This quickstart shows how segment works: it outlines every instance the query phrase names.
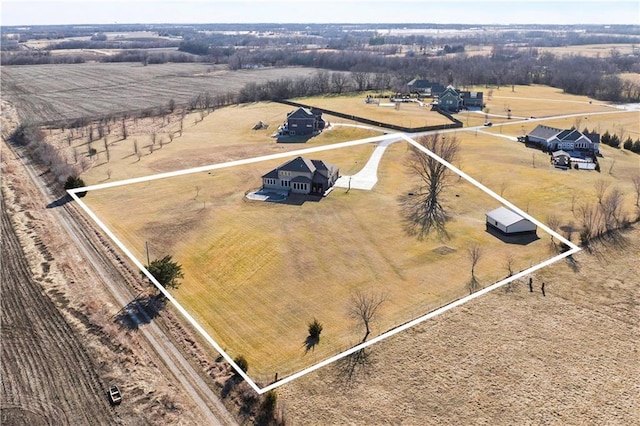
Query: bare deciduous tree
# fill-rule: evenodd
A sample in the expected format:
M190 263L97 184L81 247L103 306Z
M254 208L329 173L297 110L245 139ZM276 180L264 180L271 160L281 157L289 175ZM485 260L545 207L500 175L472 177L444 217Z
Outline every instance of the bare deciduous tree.
M471 263L471 280L466 284L470 294L471 294L479 289L479 282L476 277L475 272L476 267L483 255L482 247L476 244L472 244L468 249L468 256Z
M340 72L335 72L331 74L331 81L333 86L333 90L337 93L339 93L339 94L343 92L347 84L347 79L346 75Z
M624 220L622 208L624 199L622 192L618 188L614 188L608 192L601 202L600 207L604 223L605 231L611 231L616 230Z
M508 275L509 277L513 275L514 271L515 258L513 254L509 252L506 256L505 261L505 268L507 269Z
M599 179L599 180L595 182L594 187L596 192L596 196L599 204L601 204L603 198L606 191L610 185L610 182L608 182L602 179Z
M546 221L548 226L554 231L558 232L557 231L560 225L560 218L554 214L549 214ZM555 240L553 235L550 235L551 239L551 246L552 250L555 250L556 248Z
M449 168L440 161L411 144L408 165L410 172L417 175L420 180L419 186L408 195L400 198L402 208L405 221L405 229L411 235L417 235L419 239L424 239L434 228L441 237L446 237L445 223L448 219L448 215L444 207L441 203L441 195L444 189L448 186L451 174ZM457 157L459 146L456 137L441 137L438 133L418 138L417 142L423 147L447 162L452 163Z
M371 331L371 323L374 319L379 308L387 299L387 295L383 293L365 292L357 291L351 296L350 307L350 316L356 320L361 320L365 328L365 335L362 342L365 342Z
M633 176L632 181L635 190L636 196L636 204L635 202L636 207L640 207L640 174Z
M121 124L122 134L122 139L125 140L126 140L128 136L127 131L126 120L123 116Z

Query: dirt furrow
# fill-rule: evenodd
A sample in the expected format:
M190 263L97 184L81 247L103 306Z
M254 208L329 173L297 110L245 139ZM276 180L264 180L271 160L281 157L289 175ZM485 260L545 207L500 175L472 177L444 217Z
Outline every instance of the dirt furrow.
M1 267L2 295L1 299L2 367L2 394L0 398L0 424L114 424L117 420L103 395L103 385L96 373L89 354L80 342L79 338L33 277L10 221L3 201L2 206L2 237Z

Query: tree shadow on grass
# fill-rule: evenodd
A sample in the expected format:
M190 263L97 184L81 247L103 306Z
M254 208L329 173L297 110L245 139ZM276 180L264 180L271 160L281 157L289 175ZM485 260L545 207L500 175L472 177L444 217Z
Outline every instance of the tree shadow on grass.
M366 347L359 350L343 358L336 363L337 367L337 373L340 379L348 386L352 386L357 379L367 376L374 361Z
M53 208L60 207L74 200L73 199L68 193L56 200L49 203L46 207L49 208Z
M161 312L166 306L167 300L161 293L156 295L140 295L123 307L115 316L115 322L124 328L131 330L137 330L141 325L148 324L155 318L159 316Z
M318 345L320 340L319 336L313 336L309 335L309 337L308 335L303 343L303 345L305 349L305 356L309 351L313 351L317 345Z

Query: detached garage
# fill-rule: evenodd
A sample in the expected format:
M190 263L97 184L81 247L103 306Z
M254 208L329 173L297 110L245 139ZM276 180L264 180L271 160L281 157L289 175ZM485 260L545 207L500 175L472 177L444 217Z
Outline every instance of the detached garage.
M492 211L486 213L486 224L488 230L494 229L503 234L509 235L530 234L536 234L537 227L534 223L514 212L504 207L500 207Z

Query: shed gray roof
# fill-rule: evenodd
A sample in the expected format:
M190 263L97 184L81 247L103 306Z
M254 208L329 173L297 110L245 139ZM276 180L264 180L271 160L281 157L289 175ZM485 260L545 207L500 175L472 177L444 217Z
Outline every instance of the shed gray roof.
M509 226L519 222L526 219L511 210L510 210L502 206L485 214L487 218L499 222L505 226Z

